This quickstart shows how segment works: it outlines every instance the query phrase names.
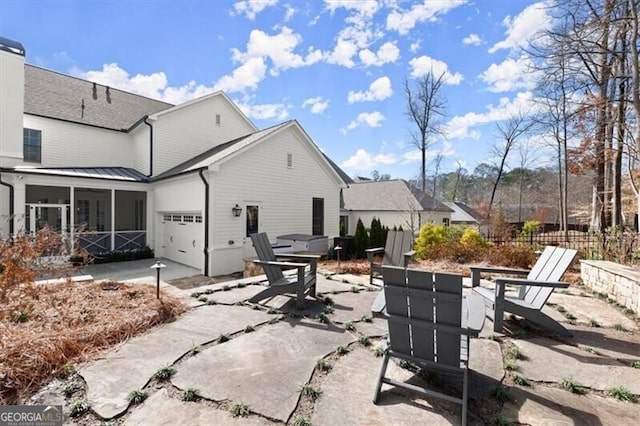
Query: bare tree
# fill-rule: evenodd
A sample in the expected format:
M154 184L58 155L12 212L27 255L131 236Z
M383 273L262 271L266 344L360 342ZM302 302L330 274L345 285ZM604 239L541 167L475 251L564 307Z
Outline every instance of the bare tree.
M530 130L534 123L533 121L529 120L524 112L520 111L519 113L512 116L504 121L496 123L496 128L498 135L501 139L500 143L495 145L493 149L493 154L500 160L495 164L497 171L497 175L494 181L490 199L487 210L487 221L489 221L496 192L501 178L510 152L515 146L518 139L524 134Z
M440 152L434 159L433 161L434 165L433 186L432 191L432 197L436 198L436 191L437 187L438 177L443 156Z
M458 187L460 183L460 180L463 175L467 173L467 169L463 168L462 164L460 160L458 160L456 164L457 164L456 175L454 187L451 201L456 201L457 199Z
M410 119L417 126L417 131L412 132L413 141L417 148L421 150L421 157L420 188L425 192L426 186L426 157L428 148L433 141L432 139L435 135L442 134L442 119L446 113L446 99L442 91L443 87L447 80L444 71L437 76L431 71L423 76L415 80L413 86L405 79L404 87L407 103L407 113Z

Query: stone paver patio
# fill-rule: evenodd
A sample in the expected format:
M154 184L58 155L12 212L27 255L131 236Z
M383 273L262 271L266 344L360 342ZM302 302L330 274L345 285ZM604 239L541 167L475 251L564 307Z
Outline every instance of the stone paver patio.
M37 403L65 401L66 414L76 398L85 397L91 404L91 412L74 421L80 424L172 425L179 424L201 425L222 424L262 425L291 424L304 418L315 425L374 425L460 424L460 406L385 386L377 406L371 402L381 362L375 350L383 345L387 322L370 318L370 307L377 290L363 276L318 274L318 300L309 299L305 310L297 313L290 297L278 296L258 306L242 303L263 288L264 276L182 290L172 289L172 294L182 296L193 308L174 322L153 329L120 345L78 369L78 375L84 382L84 390L65 400L59 389L49 386ZM637 397L640 393L640 369L630 365L640 361L640 333L635 319L603 300L572 288L568 294L554 294L547 309L575 335L562 341L542 330L531 329L517 319L507 319L507 334L494 334L488 321L480 337L471 341L469 424L486 424L497 418L515 420L523 424L603 424L630 425L640 421L640 405L616 400L607 394L607 388L622 386ZM394 364L389 370L396 379L424 385L424 378ZM159 382L152 376L162 366L172 366L176 372L169 382ZM128 404L129 392L143 388L149 396L140 406ZM187 388L197 389L200 397L196 402L182 402L179 394ZM583 387L580 396L563 389L560 383L567 378ZM235 404L244 404L250 413L245 417L233 417L230 408ZM321 392L315 401L300 392L305 385ZM513 378L516 371L529 381L529 386L515 385ZM512 347L518 348L522 358L507 361ZM372 340L367 347L358 340L366 335ZM345 354L336 353L339 346L349 349ZM317 363L320 358L328 367L322 370ZM221 341L220 335L229 336L229 341ZM575 318L569 320L565 312L571 312ZM354 326L349 330L344 329L347 322ZM154 280L137 279L142 284Z

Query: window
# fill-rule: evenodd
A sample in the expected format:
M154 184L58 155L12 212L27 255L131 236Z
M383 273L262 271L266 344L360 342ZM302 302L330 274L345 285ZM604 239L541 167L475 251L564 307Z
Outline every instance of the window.
M145 230L144 221L145 209L144 204L144 200L140 199L136 199L134 202L134 226L135 230Z
M192 215L184 215L183 218L184 222L188 222L190 223L194 222L194 216Z
M41 163L41 131L32 129L24 128L23 131L23 160L26 162L32 162Z
M202 216L200 215L196 215L195 218L195 222L198 223L202 223Z
M259 232L259 207L256 205L246 205L246 237L248 237L252 234Z
M290 168L292 167L292 162L293 160L292 155L293 154L289 153L287 155L287 167Z
M312 235L324 235L324 198L313 198L312 203Z
M339 222L340 230L340 236L345 236L348 234L349 230L349 217L346 215L341 215L340 218L340 224Z
M443 218L442 221L445 226L450 226L450 219L448 218Z
M221 123L221 118L220 114L216 114L215 117L215 124L219 126Z
M172 221L171 220L171 215L165 215L167 214L163 215L163 221L168 222Z

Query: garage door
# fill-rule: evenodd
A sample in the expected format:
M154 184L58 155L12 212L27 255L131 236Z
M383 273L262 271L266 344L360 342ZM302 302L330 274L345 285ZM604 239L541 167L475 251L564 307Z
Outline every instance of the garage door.
M198 214L170 213L163 214L162 229L162 240L163 256L171 260L200 269L203 268L203 226L202 215Z

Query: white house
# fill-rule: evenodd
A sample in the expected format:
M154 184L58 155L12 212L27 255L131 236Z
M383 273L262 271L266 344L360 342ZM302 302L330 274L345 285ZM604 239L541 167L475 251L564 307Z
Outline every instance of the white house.
M341 212L341 221L348 234L354 235L358 219L361 219L365 227L369 227L374 216L380 220L382 225L391 228L395 226L417 233L422 225L426 223L432 223L449 225L452 211L450 208L404 180L372 181L365 181L352 183L343 190L343 202L344 206Z
M469 206L461 202L444 202L445 205L453 210L453 212L451 215L451 225L465 225L474 227L479 229L482 219L481 215Z
M223 92L216 92L176 106L30 65L25 63L25 51L20 43L0 38L0 235L4 237L21 231L32 232L46 224L70 237L91 252L152 247L156 254L200 269L206 275L217 275L242 270L244 258L255 255L248 234L265 230L275 242L276 235L294 233L335 236L339 233L340 191L346 185L343 172L323 154L295 119L260 131Z

